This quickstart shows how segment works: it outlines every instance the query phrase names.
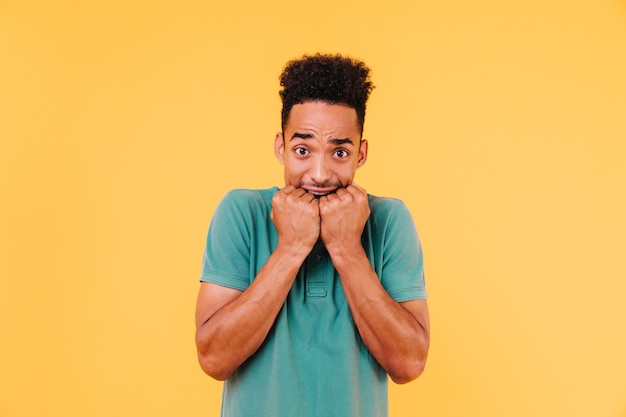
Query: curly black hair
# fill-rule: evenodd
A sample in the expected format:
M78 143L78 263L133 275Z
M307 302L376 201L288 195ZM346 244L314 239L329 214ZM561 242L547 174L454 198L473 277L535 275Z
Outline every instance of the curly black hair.
M279 93L283 104L281 119L283 131L288 120L290 112L293 106L308 101L320 100L332 104L344 104L356 109L358 125L362 134L367 100L374 86L370 78L370 69L361 61L338 54L318 54L312 55L305 55L301 58L289 61L284 68L279 78L282 89Z

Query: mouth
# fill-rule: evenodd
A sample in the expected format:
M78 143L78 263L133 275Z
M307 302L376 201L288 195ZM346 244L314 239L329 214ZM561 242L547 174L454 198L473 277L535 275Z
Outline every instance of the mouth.
M338 189L334 187L332 188L307 188L305 187L304 189L315 196L315 198L319 198L323 196L325 196L334 192Z

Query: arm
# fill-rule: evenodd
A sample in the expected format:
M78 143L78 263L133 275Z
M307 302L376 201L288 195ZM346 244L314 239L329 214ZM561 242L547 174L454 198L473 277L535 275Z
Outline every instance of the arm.
M429 320L426 300L415 300L399 303L391 298L381 284L367 257L360 240L364 225L370 215L366 191L353 184L344 189L338 190L336 194L327 196L320 200L321 236L341 279L345 294L357 328L365 345L373 356L395 382L406 383L418 377L423 371L427 357L429 342Z
M423 371L427 357L429 342L429 318L426 300L414 300L398 303L390 297L382 286L376 274L372 269L361 246L359 250L345 249L328 250L340 276L346 297L356 325L364 343L372 355L396 383L406 383L418 377Z
M249 357L259 348L272 326L277 315L281 308L301 265L319 236L319 214L317 200L303 190L287 187L276 194L272 202L273 209L271 215L279 235L277 247L266 263L246 290L241 291L209 283L202 283L198 297L196 311L196 343L199 361L202 368L209 375L219 380L225 380Z
M201 284L196 307L196 344L201 368L208 374L218 380L225 380L249 357L259 348L269 331L286 297L299 268L298 259L302 256L297 253L292 253L283 247L278 247L249 287L242 291L206 282Z

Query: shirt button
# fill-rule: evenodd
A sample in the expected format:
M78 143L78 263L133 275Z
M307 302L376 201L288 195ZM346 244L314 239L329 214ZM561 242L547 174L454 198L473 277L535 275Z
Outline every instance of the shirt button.
M319 262L322 258L322 256L318 254L314 257L314 260Z

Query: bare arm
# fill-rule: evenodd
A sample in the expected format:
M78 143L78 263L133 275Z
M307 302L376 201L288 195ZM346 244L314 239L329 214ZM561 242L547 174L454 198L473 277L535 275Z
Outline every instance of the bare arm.
M320 199L321 235L333 263L339 274L353 318L364 343L372 355L396 383L406 383L418 377L423 371L428 353L430 329L427 304L425 300L415 300L399 303L394 300L388 295L370 264L360 240L361 233L369 215L366 191L353 184L333 195Z
M198 296L196 312L196 342L200 365L206 373L218 380L226 380L233 371L257 350L267 335L287 295L301 263L297 263L298 256L280 248L277 248L250 286L244 292L210 283L202 283Z
M249 357L259 348L270 330L295 278L299 268L310 251L319 235L319 214L317 202L312 195L292 187L287 187L276 194L273 200L272 218L279 234L278 245L252 283L244 292L210 283L202 283L198 297L196 311L196 343L200 365L206 373L218 380L225 380Z
M415 300L399 303L392 299L383 288L376 274L372 269L364 251L351 251L347 249L332 253L331 257L340 275L345 294L356 325L364 343L370 352L396 383L406 383L418 377L423 371L426 361L429 344L429 318L426 300Z

